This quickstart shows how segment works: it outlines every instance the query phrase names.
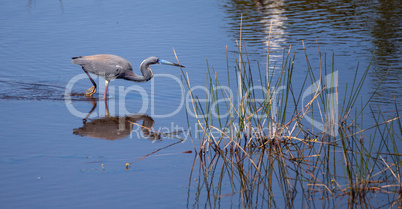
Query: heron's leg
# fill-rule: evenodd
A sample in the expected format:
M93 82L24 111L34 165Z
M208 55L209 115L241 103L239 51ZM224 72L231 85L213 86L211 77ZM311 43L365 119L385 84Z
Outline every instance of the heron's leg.
M92 96L96 91L97 86L95 82L90 76L88 72L83 68L85 67L82 67L82 68L87 75L91 82L92 82L93 86L86 91L85 95L88 96Z
M87 120L92 113L95 109L97 107L97 103L96 100L92 100L92 103L93 107L92 108L87 115L83 120L83 124L85 125L87 121Z
M108 107L107 100L104 100L105 103L106 115L108 118L110 115L110 113Z
M108 88L109 80L105 80L105 86L104 99L108 98L107 97L107 90Z

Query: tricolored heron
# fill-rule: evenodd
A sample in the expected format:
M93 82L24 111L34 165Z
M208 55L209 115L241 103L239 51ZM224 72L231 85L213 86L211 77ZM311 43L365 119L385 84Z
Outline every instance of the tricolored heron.
M160 59L156 57L150 57L146 59L141 63L140 68L142 75L138 75L133 72L130 62L123 58L119 56L108 54L100 54L98 55L85 56L73 57L72 60L73 64L81 65L84 71L92 82L93 86L86 91L86 96L92 96L96 91L97 86L93 79L90 76L88 72L99 76L105 78L105 86L104 99L106 99L108 85L111 79L123 79L132 81L137 82L144 82L148 81L153 77L153 73L149 66L149 65L154 64L163 64L177 66L185 68L184 66Z

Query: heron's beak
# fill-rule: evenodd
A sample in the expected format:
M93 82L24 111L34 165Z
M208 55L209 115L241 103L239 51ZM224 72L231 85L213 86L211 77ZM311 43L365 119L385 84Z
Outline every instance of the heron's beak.
M165 60L159 59L158 63L160 64L164 64L169 65L176 66L180 67L185 68L184 66L174 63L170 62Z

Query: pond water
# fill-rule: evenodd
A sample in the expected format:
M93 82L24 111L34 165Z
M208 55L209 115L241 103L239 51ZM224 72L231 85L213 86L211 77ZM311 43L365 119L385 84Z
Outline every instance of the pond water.
M191 138L188 133L189 126L195 128L194 118L187 118L185 107L189 105L181 81L185 72L194 86L205 85L207 68L212 66L219 76L225 74L227 69L226 54L228 50L231 70L235 62L233 57L240 34L240 22L242 18L242 40L245 44L251 61L264 67L270 26L272 21L270 48L272 59L280 63L283 50L291 45L297 58L296 76L303 76L307 71L302 42L303 40L316 71L319 67L316 39L321 53L327 53L328 60L335 53L335 67L340 73L340 86L352 81L357 65L363 71L372 61L366 85L362 92L364 98L369 98L389 67L389 72L373 99L373 103L385 108L394 107L393 95L398 105L402 105L401 82L402 59L401 54L401 6L399 1L203 1L199 2L185 1L42 1L30 0L26 1L4 1L0 3L0 107L2 111L0 126L0 208L119 208L128 207L147 208L240 207L242 200L220 197L219 205L210 205L211 199L197 196L196 187L190 183L198 180L190 174L196 173L198 168L193 169L194 147L198 145L197 138ZM173 47L180 63L186 67L183 72L177 67L153 65L154 79L146 83L134 83L123 80L115 80L110 83L108 104L102 98L105 80L92 76L100 87L93 100L80 95L92 85L79 66L71 64L71 57L98 54L115 54L130 60L136 73L142 60L150 56L156 56L177 63Z

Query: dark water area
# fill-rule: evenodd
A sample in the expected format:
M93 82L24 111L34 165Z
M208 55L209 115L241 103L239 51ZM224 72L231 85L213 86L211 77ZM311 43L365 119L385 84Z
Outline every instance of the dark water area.
M392 102L393 95L398 98L402 95L398 89L402 89L401 76L402 64L401 51L401 5L400 1L245 1L241 2L233 1L222 2L225 18L228 23L225 27L232 39L239 39L239 17L243 15L242 37L249 46L248 53L253 54L252 59L265 63L269 33L272 21L270 48L270 53L279 57L292 45L296 52L298 61L297 70L304 74L306 70L302 41L304 42L310 60L318 72L319 65L317 43L321 53L327 56L328 67L332 61L332 52L335 56L335 69L342 73L341 86L352 79L359 63L360 72L370 65L370 81L367 87L367 94L373 93L389 68L388 74L373 100L381 105ZM399 106L402 101L398 100Z
M227 71L226 54L228 50L229 70L235 70L236 40L240 40L240 22L242 18L242 40L253 66L265 67L269 36L270 62L281 65L283 54L289 47L296 56L295 78L303 77L307 71L302 40L314 71L319 72L318 49L327 60L325 65L330 68L333 53L335 58L335 68L339 73L339 89L343 90L346 83L352 83L358 64L360 72L370 66L367 81L361 93L363 99L369 99L389 68L382 85L374 95L371 104L385 109L394 108L394 95L397 103L401 107L402 33L402 10L400 1L207 1L200 2L180 1L171 2L162 1L41 1L31 0L27 1L4 1L0 3L0 108L2 112L0 124L0 208L157 208L240 207L244 205L241 199L234 199L230 188L226 188L218 199L198 190L201 179L196 175L202 168L192 166L195 158L194 150L199 144L195 119L186 115L186 107L191 107L182 80L187 75L193 86L204 86L208 67L214 68L218 76L225 76ZM146 57L155 56L177 63L173 48L176 52L180 63L186 66L182 71L178 68L157 65L152 67L155 77L147 83L135 83L123 80L115 80L110 83L108 103L103 100L104 80L93 75L99 90L92 99L82 95L92 85L80 67L71 63L71 57L98 54L116 54L132 62L134 72L139 73L138 66ZM188 133L190 129L197 132L193 136ZM276 196L281 195L280 191L275 191ZM296 202L303 202L301 197Z

